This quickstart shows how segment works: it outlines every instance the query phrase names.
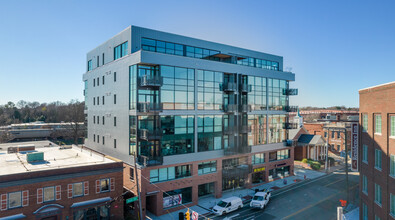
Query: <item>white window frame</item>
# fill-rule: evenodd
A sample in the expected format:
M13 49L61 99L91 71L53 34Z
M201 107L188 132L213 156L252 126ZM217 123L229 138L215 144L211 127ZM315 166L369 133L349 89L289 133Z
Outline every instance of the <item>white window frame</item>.
M380 172L382 169L382 151L378 149L375 149L375 169L379 170Z
M363 182L362 187L362 192L366 194L367 196L368 194L368 183L367 176L365 175L362 176L363 179L362 184Z
M46 202L51 202L56 200L56 190L55 186L49 186L47 187L43 187L43 200L44 204ZM46 189L50 189L48 188L53 188L53 199L50 200L46 200Z
M18 208L22 207L23 203L22 205L23 200L22 202L22 196L23 192L21 191L16 191L14 192L8 193L7 198L7 205L8 209L11 209ZM10 195L16 194L19 193L20 193L20 205L11 207L10 202Z
M368 146L364 144L363 143L363 147L362 151L363 155L362 154L363 158L362 156L362 162L366 163L367 165L368 163Z
M381 207L382 205L382 190L380 185L376 183L375 184L375 194L374 199L375 203Z
M72 195L73 193L73 198L78 197L84 196L84 182L76 182L78 183L73 183L73 188ZM81 184L81 193L80 195L76 195L75 192L76 184Z
M362 114L362 131L364 132L368 132L368 114Z
M394 138L395 140L395 115L390 115L389 118L389 126L390 130L389 135L390 133L390 138Z
M382 133L382 118L381 114L375 114L375 134L377 134L381 135ZM378 126L378 121L380 121L380 123ZM379 129L379 133L378 131ZM378 120L379 119L381 120Z
M100 179L100 193L109 192L110 192L111 186L111 182L110 178L102 178L104 179ZM108 183L108 190L103 190L102 187L102 181L106 181L107 179Z

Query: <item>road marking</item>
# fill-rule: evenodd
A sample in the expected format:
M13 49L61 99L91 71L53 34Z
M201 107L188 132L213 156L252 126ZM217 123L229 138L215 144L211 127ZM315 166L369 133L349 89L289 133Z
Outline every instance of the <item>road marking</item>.
M317 178L312 180L300 185L298 185L294 187L290 187L290 189L280 192L279 193L274 195L273 193L272 197L273 197L277 196L289 191L294 190L301 187L311 183L313 183L322 179L324 179L333 175L333 173L329 174L325 176L322 176L322 178Z
M330 185L334 184L341 181L344 181L344 179L340 179L336 181L328 184L326 185L323 186L326 187Z
M226 218L227 219L231 219L240 215L241 214L237 214Z
M289 219L289 218L298 214L308 209L309 209L314 206L318 205L318 204L334 197L341 193L343 193L344 189L343 191L337 192L337 193L320 200L321 201L319 201L304 208L281 219ZM350 190L355 188L359 185L357 184L355 185L348 190Z

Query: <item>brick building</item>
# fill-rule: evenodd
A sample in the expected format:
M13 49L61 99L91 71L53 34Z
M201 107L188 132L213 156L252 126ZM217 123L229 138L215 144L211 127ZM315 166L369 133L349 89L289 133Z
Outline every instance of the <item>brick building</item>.
M395 82L390 83L359 90L360 110L360 134L359 149L360 191L361 198L360 209L360 219L380 219L385 220L395 219Z
M62 148L58 147L49 147L37 148L33 146L25 149L16 147L0 150L0 219L43 219L47 220L76 219L123 219L123 201L122 197L123 189L123 163L98 154L86 149L75 147Z
M344 132L338 131L331 131L333 130L328 131L328 128L334 129L335 128L346 128L347 126L347 138L348 148L350 151L351 141L351 123L353 122L312 122L308 123L304 123L304 126L308 133L314 135L320 135L324 138L325 142L328 137L328 143L330 147L329 150L334 153L338 154L345 151L345 136Z

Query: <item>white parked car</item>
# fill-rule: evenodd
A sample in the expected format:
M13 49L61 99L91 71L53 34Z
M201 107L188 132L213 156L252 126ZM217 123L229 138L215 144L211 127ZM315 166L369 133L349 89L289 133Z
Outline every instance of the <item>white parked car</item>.
M214 205L213 209L212 209L215 214L219 215L223 215L230 212L234 211L243 207L243 204L241 198L237 197L232 197L221 200L215 207Z
M265 189L266 190L256 192L250 203L250 207L254 208L258 208L263 209L266 207L270 200L271 194L271 192Z

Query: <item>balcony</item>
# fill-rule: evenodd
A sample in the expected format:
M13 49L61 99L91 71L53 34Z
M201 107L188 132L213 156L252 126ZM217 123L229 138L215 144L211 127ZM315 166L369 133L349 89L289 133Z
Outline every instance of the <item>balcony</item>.
M298 89L291 88L291 89L289 88L287 89L283 89L283 95L291 96L294 95L298 95Z
M163 130L158 128L158 129L151 130L147 129L140 129L138 130L139 138L143 140L149 141L154 140L159 140L161 139L163 134Z
M237 84L235 83L230 82L226 82L221 84L220 85L220 90L224 92L236 92L237 90Z
M240 111L245 113L246 112L251 112L252 110L252 109L251 105L246 104L242 104L241 107Z
M247 125L242 125L240 129L240 133L251 133L251 126Z
M249 175L247 174L252 173L252 165L248 164L239 164L241 165L233 166L229 166L223 167L222 172L223 176L229 177L242 176Z
M139 155L137 159L137 162L141 165L146 167L149 166L155 166L162 165L163 163L163 157L161 156L149 156Z
M227 148L224 149L224 155L226 156L237 155L251 153L251 149L252 149L250 145L246 144L241 144L243 145L235 146L231 146Z
M248 93L252 91L252 86L247 84L241 84L240 87L240 92L244 93Z
M139 102L137 106L138 111L141 112L146 113L150 113L161 112L163 109L163 104L161 103L142 102L141 102Z
M285 106L284 108L286 109L283 109L287 112L297 112L298 108L298 106Z
M223 130L223 134L227 135L231 135L234 134L235 131L233 125L232 127L230 126L224 126Z
M161 87L163 84L163 77L159 76L146 75L139 77L139 85L142 87Z
M223 111L227 113L232 113L237 112L237 105L235 104L227 104L223 105Z
M287 122L283 124L283 129L297 129L298 127L298 123L289 123Z

